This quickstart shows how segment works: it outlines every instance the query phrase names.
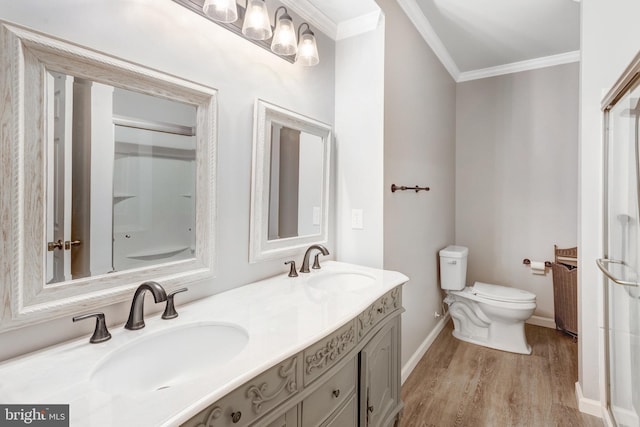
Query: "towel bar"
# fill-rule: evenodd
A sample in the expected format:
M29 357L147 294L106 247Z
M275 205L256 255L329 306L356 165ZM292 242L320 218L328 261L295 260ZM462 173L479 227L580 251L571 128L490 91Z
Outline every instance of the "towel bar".
M392 192L409 190L415 190L416 193L422 190L423 191L430 191L430 187L422 187L416 186L412 187L402 186L396 186L396 184L392 184L391 186L391 190Z

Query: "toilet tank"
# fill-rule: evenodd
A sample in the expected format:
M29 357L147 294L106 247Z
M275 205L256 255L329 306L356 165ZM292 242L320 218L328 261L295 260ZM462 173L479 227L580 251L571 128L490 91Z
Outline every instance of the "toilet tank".
M447 290L462 290L466 285L467 257L468 255L468 248L460 246L451 245L439 251L440 263L441 288Z

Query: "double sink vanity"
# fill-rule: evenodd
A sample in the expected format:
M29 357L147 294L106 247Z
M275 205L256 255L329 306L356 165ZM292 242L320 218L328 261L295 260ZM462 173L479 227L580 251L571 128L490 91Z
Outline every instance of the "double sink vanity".
M53 347L0 364L0 400L3 404L33 402L69 404L71 425L94 426L134 425L139 426L237 426L254 425L277 426L388 426L393 424L400 411L400 339L401 285L409 279L402 274L327 260L321 269L293 278L283 274L183 305L176 301L177 319L163 320L159 314L146 318L146 328L135 331L112 327L112 339L93 345L85 338Z

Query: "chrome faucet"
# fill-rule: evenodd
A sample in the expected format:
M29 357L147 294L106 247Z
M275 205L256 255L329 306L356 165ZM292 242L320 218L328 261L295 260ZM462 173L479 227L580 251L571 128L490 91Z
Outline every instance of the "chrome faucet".
M302 266L300 270L301 273L310 273L309 266L309 261L312 250L319 250L324 256L329 255L329 251L322 245L318 244L314 244L309 247L306 251L304 255ZM315 257L313 266L312 268L316 269L320 269L319 260L319 253Z
M163 302L167 300L167 296L165 291L159 283L153 281L149 281L141 284L136 290L133 298L128 320L125 326L126 329L133 330L144 328L145 325L144 320L144 295L147 290L151 292L154 298L155 303Z

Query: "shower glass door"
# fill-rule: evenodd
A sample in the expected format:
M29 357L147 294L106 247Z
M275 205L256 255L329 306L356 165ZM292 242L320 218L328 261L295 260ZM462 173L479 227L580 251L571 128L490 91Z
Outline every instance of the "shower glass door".
M618 426L640 426L640 328L640 289L637 285L639 266L639 222L640 214L638 192L640 179L639 156L640 87L633 85L627 88L605 109L606 131L606 159L605 258L597 262L607 277L605 295L607 314L607 324L609 411Z

